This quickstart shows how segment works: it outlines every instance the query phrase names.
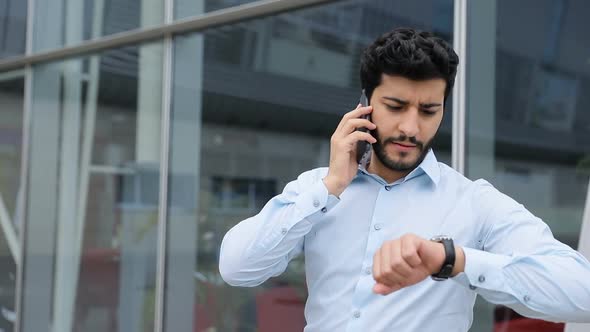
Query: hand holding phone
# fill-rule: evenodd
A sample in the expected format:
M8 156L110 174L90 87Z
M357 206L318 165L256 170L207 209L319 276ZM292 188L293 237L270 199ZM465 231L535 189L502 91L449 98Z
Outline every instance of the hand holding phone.
M366 104L368 103L364 90L361 95L360 106L344 115L342 119L331 138L330 151L330 163L327 176L322 179L329 193L338 197L343 192L353 179L358 171L359 161L366 162L365 158L370 155L370 144L375 143L376 139L368 132L376 128L375 124L371 123L368 115L372 112L372 108Z

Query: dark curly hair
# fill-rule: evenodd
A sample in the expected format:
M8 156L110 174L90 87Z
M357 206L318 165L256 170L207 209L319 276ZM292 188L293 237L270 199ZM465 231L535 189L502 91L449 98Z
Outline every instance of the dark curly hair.
M360 64L360 75L361 83L369 100L374 90L381 82L381 74L401 76L416 81L440 78L446 80L445 102L453 87L459 59L452 47L445 41L429 32L425 32L408 28L398 28L384 34L367 47L361 55Z

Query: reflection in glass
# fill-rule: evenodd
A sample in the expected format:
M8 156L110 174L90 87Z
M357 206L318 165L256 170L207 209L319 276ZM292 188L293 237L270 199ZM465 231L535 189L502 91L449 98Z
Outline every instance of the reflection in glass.
M14 0L5 0L0 3L0 59L17 56L25 53L26 43L27 7L28 1Z
M164 0L55 0L51 1L35 1L35 9L33 41L33 53L62 47L75 45L85 41L132 30L156 26L164 23Z
M470 178L484 177L500 190L518 201L549 225L555 237L573 248L577 247L589 177L590 135L589 96L590 88L590 41L578 37L580 31L587 31L590 26L585 14L590 8L590 3L582 1L513 1L500 0L491 2L470 2L470 23L468 28L471 34L468 64L468 105L467 171ZM509 332L527 326L536 331L563 331L563 324L553 324L523 318L509 309L478 302L473 331L489 331L493 328ZM522 17L527 17L527 24L522 26Z
M23 331L40 331L45 326L52 326L54 331L153 331L155 296L157 228L159 188L162 52L160 43L109 50L99 55L41 65L34 68L32 99L31 178L27 229L23 308ZM57 197L50 195L38 196L47 190L55 192ZM52 264L40 264L41 259ZM51 291L42 290L43 285Z
M360 91L358 74L360 52L379 35L397 26L410 24L451 39L453 1L348 1L208 30L204 33L175 38L175 48L169 176L166 306L166 326L167 330L222 331L301 331L305 325L304 310L307 293L303 256L293 259L284 273L255 288L230 287L223 282L218 271L219 248L224 234L236 223L257 213L267 201L303 171L329 164L329 138L343 114L355 107ZM442 127L437 154L440 161L450 160L450 113Z
M22 189L20 185L20 171L22 147L24 84L23 73L19 71L0 74L0 219L0 331L13 331L16 316L15 309L16 277L19 252L18 237L21 226Z

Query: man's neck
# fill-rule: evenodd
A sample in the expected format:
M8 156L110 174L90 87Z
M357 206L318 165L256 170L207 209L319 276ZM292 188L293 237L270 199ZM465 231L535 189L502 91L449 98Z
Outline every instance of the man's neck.
M367 172L378 175L388 183L392 183L404 177L409 174L413 170L403 171L396 171L391 169L387 167L378 159L373 151L371 155L370 162L367 168Z

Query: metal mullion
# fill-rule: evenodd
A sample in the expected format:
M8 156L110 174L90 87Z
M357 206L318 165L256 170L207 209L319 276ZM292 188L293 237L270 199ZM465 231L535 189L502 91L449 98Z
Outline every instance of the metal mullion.
M578 249L581 252L586 255L587 258L590 259L590 178L587 189L587 190L585 203L583 213L581 228Z
M26 231L27 227L26 222L28 194L28 177L30 144L30 135L32 119L31 108L32 110L32 81L33 77L32 64L24 65L24 76L25 80L23 110L23 128L22 132L20 177L19 186L20 190L17 197L18 202L20 197L20 205L17 203L17 212L14 214L20 216L18 234L20 245L19 259L20 263L17 267L15 298L14 308L16 316L14 327L14 332L20 332L22 328L22 314L23 290L26 241ZM26 36L25 49L25 57L30 56L33 50L33 37L35 6L34 8L35 0L27 0Z
M0 72L16 69L28 65L53 61L61 59L99 52L108 49L162 39L178 34L200 31L220 26L267 16L332 2L341 0L262 0L228 8L214 11L193 17L182 19L159 26L119 33L84 42L78 45L43 52L36 54L28 54L22 57L0 61Z
M169 161L171 104L172 84L172 56L173 38L171 34L167 34L163 43L164 48L162 66L163 89L162 100L162 114L160 144L160 189L158 213L158 228L157 261L154 318L154 332L161 332L164 330L166 277L167 255L167 223L168 183ZM174 0L165 0L164 19L165 24L170 24L173 20Z
M466 71L467 53L466 49L467 37L467 0L454 0L454 25L453 32L454 48L460 59L453 91L453 101L452 110L453 114L452 131L452 167L460 173L465 175L466 145L466 100L467 96L466 89Z
M17 202L20 197L20 204L17 204L17 211L16 215L20 216L17 233L19 240L20 247L19 258L20 263L17 268L15 299L15 307L16 319L14 327L15 332L21 331L22 303L23 290L26 241L26 231L27 227L26 223L28 194L28 178L30 143L30 137L32 118L31 110L32 106L32 82L33 74L31 66L29 64L25 69L24 101L23 106L23 126L20 170L21 170L19 185L20 191L17 195Z

